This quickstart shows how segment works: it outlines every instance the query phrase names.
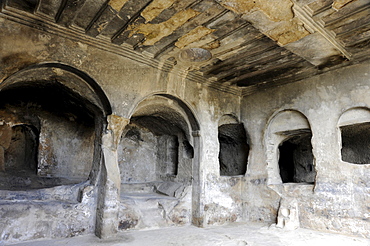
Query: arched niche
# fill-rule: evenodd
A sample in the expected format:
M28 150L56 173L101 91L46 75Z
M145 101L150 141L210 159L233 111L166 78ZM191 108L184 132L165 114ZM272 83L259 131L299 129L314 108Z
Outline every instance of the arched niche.
M265 137L265 142L267 150L268 172L268 183L271 184L294 183L314 183L316 174L311 142L312 134L309 122L303 114L294 110L286 110L281 112L280 112L273 117L268 126L267 133Z
M220 175L223 176L230 176L245 175L247 167L249 148L247 136L243 123L239 123L238 119L232 115L228 114L222 116L219 121L218 126L219 155Z
M13 190L26 190L81 183L89 179L95 180L100 160L100 144L101 134L105 125L105 116L111 113L110 105L105 95L95 81L85 73L67 65L56 63L49 63L35 65L19 71L6 79L0 86L0 189Z
M36 173L38 166L38 162L37 157L39 141L39 129L32 125L22 124L20 125L16 125L9 129L11 136L9 146L5 151L4 156L4 169L10 172L16 173L17 172L27 172L29 169Z
M118 149L118 160L121 173L122 191L125 193L157 193L169 196L175 196L175 191L181 187L190 185L192 181L195 153L195 148L199 148L194 140L193 134L199 130L199 126L195 118L188 107L181 101L172 96L161 94L149 97L139 103L131 117L130 123L125 129L121 137Z
M369 150L370 146L370 109L362 107L355 107L357 108L352 108L344 112L340 117L338 122L338 126L340 130L341 136L341 157L342 161L354 164L370 164L370 154Z

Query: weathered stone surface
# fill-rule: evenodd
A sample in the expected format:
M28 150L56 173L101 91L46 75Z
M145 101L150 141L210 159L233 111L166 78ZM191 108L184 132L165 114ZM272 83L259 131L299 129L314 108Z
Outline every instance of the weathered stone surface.
M93 129L88 129L80 130L72 123L64 122L59 119L51 119L42 120L41 125L41 129L39 137L38 158L38 174L42 176L69 177L74 178L80 178L82 181L87 178L92 167L93 157L93 152L94 134ZM78 165L74 165L74 163L82 163Z
M121 142L118 148L118 162L120 167L121 173L121 182L145 182L157 180L156 179L157 145L157 140L153 134L148 131L142 130L136 128L127 129L126 136L122 136Z
M157 24L151 24L149 23L145 24L141 24L137 26L130 26L131 32L130 36L137 34L144 34L145 38L143 45L152 45L154 44L163 38L170 35L174 31L178 28L185 24L188 20L198 15L200 13L192 9L188 9L181 12L177 13L170 19L164 22Z
M96 189L88 187L82 190L82 200L79 202L60 199L61 197L57 199L53 198L49 200L42 197L40 202L32 202L33 197L30 196L25 199L17 200L17 196L11 198L7 201L2 199L0 211L2 220L0 224L1 236L1 242L18 242L35 239L44 238L64 238L93 233L94 229L95 219ZM62 196L65 195L66 190L61 190L61 192L53 192L53 190L49 190L49 194L58 193Z
M252 23L265 34L274 40L278 42L279 45L285 45L299 40L308 35L309 33L294 15L292 10L293 2L289 0L280 1L278 5L276 5L269 1L253 1L221 0L220 3L227 8L239 14L244 14L244 18Z
M296 200L294 199L283 198L281 202L280 203L277 220L277 227L282 228L289 230L294 230L300 228L299 217L298 204Z
M214 30L201 26L200 26L198 27L197 27L185 35L178 39L178 40L175 44L179 49L183 48L188 45L196 41L213 32Z
M313 136L312 143L315 166L317 173L314 186L305 184L278 184L269 186L280 196L288 202L292 199L296 199L298 208L299 222L302 227L317 228L315 229L350 233L360 235L369 227L367 220L367 206L360 205L359 201L368 201L368 196L363 191L363 185L367 183L364 173L368 169L368 165L355 165L341 161L341 150L340 131L337 126L341 114L347 109L369 103L364 94L363 88L368 88L368 72L369 64L342 70L302 81L298 86L288 86L246 98L243 113L250 121L246 120L246 127L252 127L254 133L258 131L261 120L257 115L263 116L265 124L271 124L271 118L280 111L285 112L290 109L298 109L307 117ZM267 141L263 152L253 158L267 158L276 159L273 150L268 147L274 143ZM262 170L250 159L247 174L256 175ZM263 104L265 110L252 112L248 106L252 104ZM280 181L271 179L275 175L269 170L274 167L266 166L265 171L271 182ZM298 122L291 125L291 130L296 126L303 128L308 127ZM250 138L264 139L268 140L267 135L258 135ZM282 95L271 100L271 94L277 94ZM348 81L356 81L356 84L348 84ZM336 93L340 93L342 97L337 97ZM357 119L353 117L352 124ZM278 104L280 109L275 109ZM254 192L249 192L251 197ZM352 71L356 71L356 76ZM358 74L362 74L359 79ZM362 122L361 118L356 118ZM367 117L366 113L363 118Z
M232 10L240 14L244 14L248 12L253 12L259 10L263 11L268 17L275 21L289 20L294 17L291 9L293 2L289 0L280 1L278 6L270 3L272 2L259 0L254 1L250 0L246 1L232 0L220 0L219 2L223 5Z
M112 133L113 138L111 142L112 146L111 147L112 149L116 149L118 146L123 130L129 123L129 119L127 119L120 117L116 115L110 115L107 117L108 123L107 130L111 131Z
M343 7L347 4L355 0L335 0L332 5L332 8L336 10L338 10Z
M219 161L220 165L220 176L230 176L243 175L245 174L248 160L249 148L244 127L242 124L223 124L218 127L218 137L220 145Z
M291 51L296 54L298 54L303 57L313 65L323 65L330 61L330 57L340 56L340 52L332 46L332 44L319 34L315 33L316 34L311 34L303 38L298 41L284 45L284 49L285 48Z
M102 238L109 238L114 236L118 229L119 220L118 222L119 201L121 184L120 173L118 165L117 150L119 140L123 130L129 122L129 120L115 115L110 115L108 118L108 124L106 132L102 135L102 150L104 159L101 176L101 183L99 189L96 229L95 230L96 235Z
M14 1L0 9L0 113L2 125L0 139L5 158L0 171L0 240L9 243L42 238L58 238L94 233L103 238L114 237L119 230L153 228L194 224L200 227L244 221L259 221L282 224L287 228L305 227L369 237L369 166L366 159L357 164L343 156L357 157L366 151L367 141L363 149L358 147L362 139L358 137L353 141L341 135L340 128L353 125L365 136L357 125L369 122L369 63L365 62L367 42L365 15L369 2L359 0L350 2L337 12L326 3L311 9L301 1L295 1L315 24L326 25L314 30L337 31L350 39L359 34L364 36L356 41L354 60L364 64L345 63L333 42L337 37L312 45L321 33L316 33L281 47L244 21L250 20L260 24L262 33L269 32L284 44L298 38L290 33L302 27L291 8L291 2L283 1L284 8L279 9L270 1L227 1L246 5L243 19L214 1L128 1L96 2L83 22L83 13L65 12L73 25L63 26L55 22L54 13L63 17L64 6L53 12L22 1ZM229 176L220 176L220 144L217 133L219 125L243 123L250 150L248 154L242 151L245 166L232 159L236 154L229 148L223 148L228 159L247 169L239 173L229 171ZM279 164L279 145L291 137L301 137L313 135L299 146L294 160L301 164L292 172L298 172L292 180L283 181ZM212 58L198 65L184 66L177 61L179 49L175 44L183 36L181 46L194 48L198 45L211 48ZM40 158L27 163L28 156L37 142ZM340 30L342 21L348 24L358 16L358 21ZM239 138L241 131L231 131L231 138ZM323 54L315 48L321 45L329 50ZM356 114L344 114L350 109L356 109ZM305 154L310 148L313 154L308 158ZM129 37L129 32L137 32L135 37ZM205 31L197 36L193 30ZM82 10L92 1L86 0ZM157 55L156 60L145 52ZM270 88L270 83L282 86ZM281 85L299 80L296 84ZM179 13L189 14L180 18ZM244 85L247 90L237 88Z
M109 4L113 9L117 11L117 12L121 10L121 9L128 0L111 0L108 2L108 6Z
M121 197L119 217L120 222L119 227L120 230L135 229L154 228L171 226L188 225L190 222L191 212L190 208L191 202L191 187L179 190L176 198L153 193L131 194L122 193Z
M141 15L145 18L146 22L149 22L156 18L157 16L172 5L174 4L175 0L153 0L141 13Z

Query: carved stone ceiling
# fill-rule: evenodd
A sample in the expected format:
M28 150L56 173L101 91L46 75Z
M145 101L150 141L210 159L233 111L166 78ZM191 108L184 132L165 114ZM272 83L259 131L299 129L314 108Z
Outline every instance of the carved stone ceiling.
M370 0L107 0L3 0L0 15L32 26L43 30L70 36L106 49L126 56L139 57L161 64L168 69L180 71L190 79L202 81L212 87L231 92L247 95L259 89L293 82L340 67L362 62L368 59L370 54Z

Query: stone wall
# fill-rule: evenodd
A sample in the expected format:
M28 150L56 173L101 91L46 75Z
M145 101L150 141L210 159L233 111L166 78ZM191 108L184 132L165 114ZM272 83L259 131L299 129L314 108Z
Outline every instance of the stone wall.
M81 39L78 43L63 32L56 34L43 31L0 17L1 38L0 47L0 90L15 84L27 85L36 88L52 81L73 94L70 103L77 107L77 114L89 111L90 124L84 129L74 123L76 112L64 111L63 121L56 117L41 117L22 119L22 124L32 125L40 140L52 143L53 148L38 148L39 153L51 153L56 156L56 163L64 168L60 176L81 179L77 182L64 183L56 179L47 180L42 187L27 187L28 177L9 176L6 169L19 165L12 161L8 166L4 164L5 151L11 140L11 125L2 123L0 131L0 218L0 242L14 242L42 238L68 237L92 232L101 237L111 237L120 230L163 227L167 226L193 224L199 226L217 225L238 221L261 221L273 223L290 228L298 226L369 236L367 205L369 200L367 170L369 166L362 157L359 164L344 161L356 154L358 148L348 147L359 145L358 133L345 127L360 124L365 128L370 119L367 114L369 106L369 65L358 65L341 69L296 83L266 90L244 97L216 90L194 81L185 74L136 54L107 51ZM279 145L290 139L297 150L291 152L297 175L283 182L280 176ZM25 183L21 188L10 190L6 189L9 181ZM244 129L223 132L222 126L232 124ZM56 174L51 171L32 175L44 178ZM222 172L221 165L239 169ZM38 159L38 164L48 165L51 161ZM5 107L0 113L4 118L10 108ZM233 141L222 141L224 136L231 137ZM238 156L233 161L229 151ZM352 145L347 142L353 138L357 141ZM72 168L65 167L66 162L71 163ZM55 112L48 108L46 113ZM220 150L228 152L220 155ZM303 176L301 170L307 171Z
M67 237L95 232L99 237L111 237L119 230L134 228L154 228L166 226L193 224L200 226L230 222L242 219L240 199L242 177L220 177L219 156L218 123L224 114L234 115L238 119L240 98L236 95L225 93L192 81L175 70L162 69L161 63L150 63L142 57L107 52L85 42L75 42L62 33L58 35L45 32L11 21L0 18L1 38L0 87L27 82L28 86L42 86L44 82L52 81L78 94L76 105L85 105L85 112L93 112L93 127L82 131L69 130L73 123L63 123L56 118L42 119L36 129L41 129L39 138L44 145L44 140L53 144L53 149L42 148L40 153L55 153L57 164L73 161L72 168L65 168L61 176L71 177L73 173L83 173L80 184L54 182L43 189L26 187L11 192L3 190L0 210L2 214L0 241L13 242L42 238ZM154 144L145 150L154 150L153 158L141 158L130 161L130 168L143 160L155 163L156 171L150 169L145 177L135 176L131 170L123 164L125 158L136 158L133 154L128 154L129 148L138 143L142 144L143 137L132 142L128 133L133 125L126 126L130 120L141 127L142 133L149 130ZM130 180L127 173L138 181L155 181L139 188L146 191L135 197L129 192L137 188L128 186L125 182ZM155 132L161 125L147 126L155 122L150 117L162 117L168 126L160 132ZM77 186L74 193L66 197L59 195L61 187L70 187ZM0 172L1 182L6 183L9 179L6 172ZM157 151L160 146L167 149L167 153ZM37 160L46 166L51 160ZM162 139L172 139L169 145L164 143ZM219 188L219 182L224 183L223 189ZM177 162L177 169L170 164ZM85 141L89 142L89 147L85 147ZM154 141L163 142L155 146ZM58 149L61 144L67 148ZM140 122L140 117L148 117ZM177 148L177 156L173 150ZM46 176L55 173L51 171Z
M280 210L290 207L293 213L298 213L300 226L320 230L326 230L369 237L368 209L366 205L369 201L368 188L369 178L367 172L370 166L368 162L359 164L348 162L348 156L351 148L355 149L351 155L361 152L364 157L368 154L358 143L358 134L348 134L344 138L341 133L342 125L364 124L363 136L367 134L365 122L369 122L368 111L370 105L369 96L369 64L363 64L341 69L295 83L268 90L243 98L241 105L242 120L249 131L251 139L251 153L246 177L248 181L244 187L245 215L248 219L255 220L259 217L274 219L280 202ZM279 153L278 148L287 135L307 132L307 127L312 133L312 146L313 162L315 171L314 184L304 183L283 183L280 177L278 163ZM292 114L284 118L280 134L271 133L271 127L277 115L289 111L297 112L305 117L308 123L293 120ZM257 193L265 191L273 194L264 196L263 203L250 201ZM259 211L258 217L253 213ZM367 145L365 140L361 145Z

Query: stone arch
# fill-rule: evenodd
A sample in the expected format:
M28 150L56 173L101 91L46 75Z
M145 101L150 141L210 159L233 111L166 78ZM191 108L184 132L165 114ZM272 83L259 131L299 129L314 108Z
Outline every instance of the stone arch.
M17 124L11 127L11 131L12 135L9 146L4 152L4 158L5 170L9 170L13 172L23 172L32 171L35 175L37 172L37 158L39 135L40 131L34 125L26 124Z
M10 76L0 84L0 119L2 124L0 130L4 133L15 127L20 135L21 129L37 129L38 139L34 140L38 143L37 152L37 171L34 178L34 186L32 182L27 188L42 188L68 184L80 183L89 179L95 181L100 166L101 146L101 135L106 125L106 116L112 112L109 102L104 92L94 80L86 73L68 65L57 63L45 63L34 65L21 70ZM6 135L3 134L1 148L6 151ZM3 167L3 176L7 174L6 169ZM13 187L17 189L22 189L22 187ZM15 126L27 126L25 128Z
M276 185L284 183L313 183L316 175L316 171L314 163L314 158L312 152L312 146L311 142L312 134L310 124L307 118L299 111L290 109L281 111L272 116L269 121L265 136L265 141L268 169L268 185Z
M176 103L175 104L174 106L178 108L181 111L183 111L184 115L188 121L188 123L191 129L191 131L199 131L200 129L199 121L196 116L195 111L189 104L185 102L181 99L176 96L167 93L162 91L158 91L158 92L153 93L146 96L137 101L133 106L130 113L130 117L135 113L142 103L156 97L161 97L166 98L171 100Z
M161 224L187 224L200 214L199 157L200 150L199 129L199 124L191 108L183 100L171 95L158 93L146 97L137 104L130 117L130 122L124 130L118 148L118 159L121 175L121 190L123 202L134 199L136 204L141 202L138 195L150 196L154 199L168 199L172 201L177 200L175 207L170 211L166 211L167 215L171 220L157 222ZM122 225L149 227L154 224L147 222L145 216L134 223L132 218L127 218L133 215L125 210L120 210L120 215L122 228L127 228ZM145 208L141 208L141 213L145 215ZM153 211L156 213L157 206ZM181 211L182 215L177 214Z
M370 109L366 107L354 107L344 111L342 115L338 118L338 128L340 131L341 153L341 159L342 161L354 164L370 164L370 154L368 150L370 147Z
M222 116L221 116L218 122L218 126L224 125L227 124L238 124L240 123L238 119L239 118L232 114L226 114Z
M96 81L85 72L68 65L54 62L43 63L32 65L17 72L5 79L0 85L0 90L3 90L18 84L26 82L29 83L37 83L49 81L54 81L63 85L82 95L89 101L99 108L105 116L112 113L111 105L105 93Z
M182 179L184 183L187 176L191 175L192 170L183 170L186 175L179 170L180 166L174 167L185 159L191 160L194 155L193 132L199 131L199 125L189 107L183 102L174 96L163 94L156 94L145 98L137 105L130 119L130 123L123 132L119 149L121 172L124 170L133 169L121 177L122 182L129 182L130 180L134 182L165 181L165 177L160 178L159 176L168 174L168 179L173 180L177 175L176 179ZM122 166L130 155L135 155L135 152L139 155L134 158L140 158L137 163L148 163L152 161L157 157L159 162L166 162L170 165L166 168L158 166L146 165L142 166L151 169L139 171L135 161L131 163L126 162L126 169ZM140 151L122 153L122 151L129 149L129 142L142 150ZM152 151L157 147L161 148L162 145L162 150ZM166 151L163 150L164 146L169 146ZM124 140L126 147L122 146ZM145 152L149 156L144 156ZM126 158L123 162L124 155Z
M226 114L221 117L218 123L218 132L219 150L219 154L220 176L230 176L245 175L247 167L248 157L249 151L249 147L247 135L243 124L239 122L236 116L230 114Z

